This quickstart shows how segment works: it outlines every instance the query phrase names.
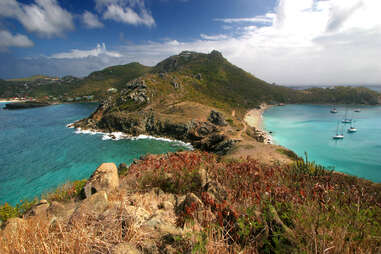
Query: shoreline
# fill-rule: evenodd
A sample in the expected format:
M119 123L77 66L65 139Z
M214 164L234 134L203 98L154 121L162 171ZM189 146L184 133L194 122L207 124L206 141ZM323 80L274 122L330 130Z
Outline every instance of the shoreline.
M5 103L20 102L25 102L25 100L0 100L0 103Z
M178 144L192 151L194 148L192 144L179 140L172 139L164 137L157 137L148 135L144 135L142 134L138 136L134 136L120 132L106 132L99 130L89 129L85 129L77 128L74 126L75 122L73 123L67 124L66 127L70 129L75 129L74 134L96 135L102 135L102 140L106 141L107 140L112 140L116 141L125 139L130 140L142 140L140 139L154 140L172 143L174 144Z
M257 131L261 132L262 135L264 135L266 142L264 143L269 144L273 144L273 139L271 135L265 129L264 131L263 122L263 113L268 109L274 106L275 105L261 104L259 109L252 109L247 112L244 118L244 122L249 126L256 129Z

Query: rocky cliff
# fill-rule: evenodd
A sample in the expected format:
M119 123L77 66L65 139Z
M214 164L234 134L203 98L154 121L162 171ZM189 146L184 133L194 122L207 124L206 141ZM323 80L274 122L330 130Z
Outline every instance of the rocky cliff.
M168 102L162 103L162 97L155 98L155 89L147 85L144 79L139 79L128 83L117 95L107 97L90 117L74 124L75 128L101 130L107 132L122 132L135 136L143 134L147 135L163 137L180 140L191 143L195 148L223 155L227 153L233 146L238 141L225 134L227 127L229 129L222 113L216 111L210 107L195 104L189 105L190 102L171 103L170 106ZM189 106L188 110L195 111L191 116L187 115L184 111ZM204 112L197 112L198 107L202 107ZM205 115L206 110L210 110L208 115ZM173 86L173 89L179 89Z

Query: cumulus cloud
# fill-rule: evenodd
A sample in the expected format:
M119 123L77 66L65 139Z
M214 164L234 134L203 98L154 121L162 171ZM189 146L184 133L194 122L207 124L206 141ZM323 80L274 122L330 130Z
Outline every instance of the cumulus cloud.
M155 26L155 21L151 14L149 10L145 7L144 0L96 0L96 9L101 13L103 13L103 18L120 22L128 24L137 25L144 25L150 27Z
M60 6L56 0L35 0L35 3L25 4L20 3L15 0L1 0L0 5L0 17L11 18L17 19L29 32L34 32L44 37L62 36L65 31L74 29L73 18L71 14Z
M116 58L122 57L120 56L122 55L117 52L113 51L108 51L106 48L105 42L101 44L97 44L97 47L93 49L89 50L84 50L74 49L69 52L58 53L51 56L50 58L61 59L71 59L86 58L91 56L95 57L104 56Z
M4 51L6 50L10 47L30 47L34 46L34 44L27 36L20 34L16 34L14 35L12 34L8 31L4 30L0 30L0 51Z
M349 19L351 15L362 7L363 7L363 3L362 1L358 1L354 3L350 3L353 1L348 2L352 5L350 6L336 5L332 6L331 17L328 23L327 30L330 31L334 31L340 29L341 26Z
M103 23L102 23L99 21L98 16L88 11L85 11L82 16L82 22L87 26L85 27L92 28L100 28L104 27Z

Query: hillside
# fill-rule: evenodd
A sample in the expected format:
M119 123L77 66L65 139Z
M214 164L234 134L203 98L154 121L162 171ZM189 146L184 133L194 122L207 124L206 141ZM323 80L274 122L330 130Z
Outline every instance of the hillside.
M85 96L92 95L98 99L106 94L107 89L112 88L121 88L125 83L142 75L150 70L150 68L136 63L131 63L129 64L109 67L103 70L92 73L89 76L82 79L70 76L66 76L62 78L51 78L43 76L35 76L31 78L21 79L16 79L9 81L0 80L0 98L17 97L29 97L42 98L48 96L56 97L63 101L68 98L73 98L79 96Z
M9 79L6 81L17 82L22 82L33 81L43 79L55 79L53 78L48 76L42 75L34 75L34 76L22 78Z
M178 55L172 56L164 60L153 67L144 66L138 63L134 63L109 67L103 70L94 72L82 79L69 76L61 78L53 78L39 75L28 78L16 79L0 82L0 98L15 97L25 97L29 96L40 98L48 96L57 97L61 101L68 97L75 97L92 95L99 100L106 95L109 88L122 89L129 81L149 74L153 75L163 73L171 74L174 79L178 78L188 85L193 87L193 100L197 99L201 100L208 99L210 103L219 106L245 110L256 107L262 103L320 103L343 104L368 104L372 105L380 103L380 94L366 88L358 87L339 87L332 89L313 88L301 91L281 86L270 84L231 64L217 50L207 54L185 51Z
M89 85L95 82L105 84L118 73L120 82L115 86L119 90L107 95L95 113L88 118L74 124L76 128L99 130L107 132L122 132L135 136L142 134L181 140L190 143L196 148L234 158L250 153L254 157L263 159L263 149L269 155L268 162L273 160L283 163L289 162L288 153L280 153L276 151L285 149L275 146L263 146L267 141L263 134L253 126L248 126L243 120L250 109L259 107L262 103L273 104L283 102L324 103L359 102L367 104L375 104L379 99L379 94L364 88L312 89L301 91L269 84L259 79L230 63L217 50L207 54L185 51L178 55L172 56L162 61L152 68L142 66L136 63L130 64L128 68L138 70L130 76L125 76L125 69L121 70L117 67L108 68L100 72L95 72L85 79ZM138 78L132 79L142 73Z
M136 161L129 167L107 163L102 164L88 180L78 181L64 186L38 200L31 202L25 201L15 208L8 205L0 206L0 222L7 220L0 231L0 253L106 253L117 254L134 253L167 254L216 253L220 254L237 253L325 253L329 254L380 253L381 249L381 186L358 178L334 173L312 163L299 160L288 166L273 165L268 166L250 158L228 161L211 154L194 151L155 156L150 155Z

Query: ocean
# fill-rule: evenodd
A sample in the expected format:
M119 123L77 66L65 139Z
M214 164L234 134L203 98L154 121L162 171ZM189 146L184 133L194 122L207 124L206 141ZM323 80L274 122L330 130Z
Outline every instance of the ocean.
M5 110L0 110L0 204L7 202L14 205L20 200L31 199L42 194L53 190L58 186L69 181L88 178L101 163L108 162L113 162L117 165L123 162L129 164L134 160L147 153L158 154L190 149L187 145L180 142L173 142L151 139L144 136L136 140L126 139L112 140L109 136L101 134L85 134L66 127L70 123L88 116L96 109L96 104L89 103L85 104L64 104L38 108L11 111ZM0 108L4 107L4 103L0 103Z
M305 152L307 152L309 160L325 166L333 168L337 171L364 178L377 182L381 182L381 106L353 106L349 107L341 106L336 107L339 113L335 114L330 113L331 106L326 105L287 105L283 107L273 107L265 111L263 116L265 130L272 131L272 136L275 143L291 149L300 156L304 157ZM344 140L333 140L333 137L336 133L338 121L341 121L345 116L346 109L348 118L353 118L355 127L357 127L358 132L353 134L347 133L347 129L351 126L348 123L344 127ZM354 108L360 108L362 112L358 113L354 112Z

